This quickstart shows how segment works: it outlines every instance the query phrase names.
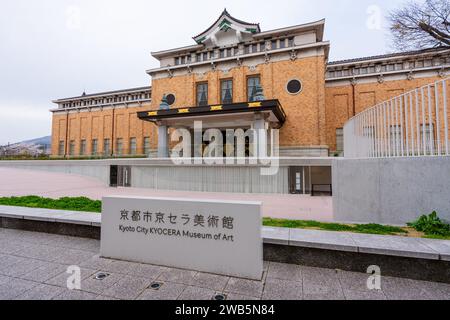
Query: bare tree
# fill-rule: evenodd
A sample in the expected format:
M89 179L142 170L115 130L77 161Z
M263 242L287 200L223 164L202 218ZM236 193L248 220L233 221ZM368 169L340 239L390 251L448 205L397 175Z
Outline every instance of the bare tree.
M427 0L424 2L415 0L409 3L402 8L391 12L388 18L391 24L390 29L393 36L393 43L396 48L401 50L422 49L443 46L450 46L450 23L449 19L450 13L450 0Z

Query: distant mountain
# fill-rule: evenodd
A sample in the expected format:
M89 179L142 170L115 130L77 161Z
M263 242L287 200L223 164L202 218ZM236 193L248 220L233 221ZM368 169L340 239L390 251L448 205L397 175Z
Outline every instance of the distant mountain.
M51 136L47 136L39 138L38 138L21 142L19 143L30 144L49 145L51 145Z
M0 156L4 156L27 155L31 155L35 156L45 154L50 154L51 146L51 136L47 136L43 137L7 145L5 146L0 146Z

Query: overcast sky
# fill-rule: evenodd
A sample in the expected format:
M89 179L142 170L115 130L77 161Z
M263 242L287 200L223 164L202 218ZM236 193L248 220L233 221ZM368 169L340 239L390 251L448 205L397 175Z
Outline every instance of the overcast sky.
M401 0L276 0L268 1L223 0L205 1L168 0L160 1L138 0L1 0L0 19L0 145L51 134L51 114L48 110L54 107L50 100L82 94L83 90L89 93L149 85L151 80L144 70L157 66L157 61L150 56L150 52L193 44L192 37L208 28L218 17L225 7L234 16L245 21L261 23L262 30L266 30L309 22L326 18L325 39L331 41L330 60L381 54L391 51L387 24L384 18L390 10L405 2Z

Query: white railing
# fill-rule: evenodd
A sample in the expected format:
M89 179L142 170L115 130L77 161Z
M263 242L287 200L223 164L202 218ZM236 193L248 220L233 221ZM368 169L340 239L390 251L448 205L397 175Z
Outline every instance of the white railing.
M412 157L427 156L441 156L450 155L449 127L450 115L447 111L447 107L450 103L448 94L450 77L411 91L376 105L355 116L347 122L344 128L344 156L350 158Z

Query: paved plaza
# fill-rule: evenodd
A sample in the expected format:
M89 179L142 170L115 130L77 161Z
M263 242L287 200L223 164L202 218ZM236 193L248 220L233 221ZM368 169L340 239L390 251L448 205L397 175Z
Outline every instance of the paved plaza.
M254 300L265 299L300 300L317 299L321 300L372 299L381 300L390 299L450 299L450 284L444 284L389 277L382 277L382 290L367 290L367 274L268 262L264 263L264 275L262 281L253 281L184 270L99 258L100 242L96 240L7 229L0 229L0 299L6 300L19 299L69 300L92 299L186 300L211 300L216 294L224 294L228 300ZM70 275L66 273L68 266L81 266L81 290L67 290L67 280ZM100 281L94 278L103 272L109 276ZM157 290L151 288L156 282L161 287Z
M328 222L333 220L332 197L310 197L309 195L253 194L213 193L157 190L138 188L109 188L97 179L83 176L68 174L39 171L5 168L0 167L0 174L2 181L0 188L0 197L37 195L51 198L85 196L92 199L100 199L104 196L137 196L187 198L194 199L199 198L204 199L246 201L259 201L263 202L262 210L265 217L305 220L312 220Z

